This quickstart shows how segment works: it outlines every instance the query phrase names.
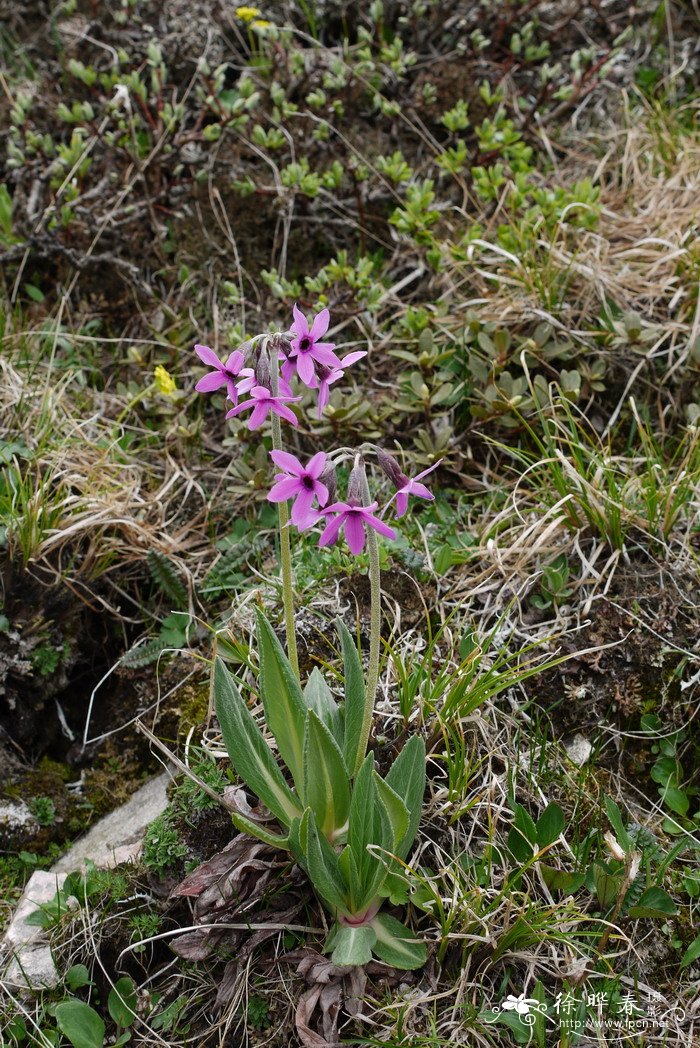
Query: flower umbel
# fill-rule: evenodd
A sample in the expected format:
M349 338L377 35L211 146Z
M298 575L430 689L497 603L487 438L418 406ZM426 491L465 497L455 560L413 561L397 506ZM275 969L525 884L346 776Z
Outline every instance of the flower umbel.
M279 502L294 498L290 521L302 532L314 524L318 518L318 514L312 507L315 498L321 507L327 503L329 496L328 488L320 478L325 470L327 455L323 452L319 452L313 456L305 467L294 455L281 451L269 452L273 461L283 472L275 477L275 483L267 497L270 502Z
M269 390L262 386L254 386L250 391L250 399L242 404L238 404L228 411L225 417L230 418L239 414L244 410L252 407L252 412L247 424L250 431L259 428L271 412L288 421L294 426L298 426L298 420L286 403L302 399L286 395L273 396Z
M373 513L378 507L378 503L374 502L367 506L342 502L337 502L324 509L323 515L336 514L326 526L319 539L319 546L323 547L334 544L337 540L341 528L344 529L345 537L351 552L356 556L364 550L366 538L365 528L369 527L392 540L396 539L396 532Z

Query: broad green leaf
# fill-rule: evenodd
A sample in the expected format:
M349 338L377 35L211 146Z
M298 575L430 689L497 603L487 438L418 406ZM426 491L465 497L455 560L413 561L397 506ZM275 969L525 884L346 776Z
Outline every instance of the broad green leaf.
M345 925L338 925L332 939L333 950L331 958L334 965L349 965L356 966L368 964L371 960L372 950L377 938L376 932L371 925L363 925L356 927L352 927Z
M560 870L540 862L539 868L545 882L550 889L567 893L568 894L573 894L581 888L586 878L586 872L572 872Z
M352 779L357 774L365 756L371 723L372 709L366 709L365 683L360 660L355 642L340 617L336 622L343 652L345 693L344 732L344 745L343 752L348 773Z
M135 987L131 977L121 977L109 993L108 1002L108 1009L111 1017L120 1028L129 1028L136 1018L137 996Z
M273 847L285 850L290 848L290 841L289 836L283 836L267 830L258 823L243 816L236 812L231 814L233 824L242 832L256 838Z
M304 764L305 802L314 812L319 830L330 840L334 832L347 824L350 807L350 785L341 752L333 736L314 711L310 710L307 715L304 743Z
M224 741L234 768L248 786L284 825L289 825L292 818L301 814L301 806L285 781L272 753L265 741L223 662L217 658L214 676L214 693L216 710Z
M357 913L363 897L362 883L355 859L353 851L350 846L346 846L341 853L339 857L339 866L348 890L349 908L353 913Z
M391 849L393 852L405 836L409 823L409 815L407 807L399 796L375 770L374 780L378 793L387 811L391 825L393 838Z
M54 1015L57 1026L61 1032L70 1042L73 1048L103 1048L106 1026L96 1011L87 1004L75 999L60 1002L55 1008Z
M338 862L338 858L334 850L323 835L319 833L312 810L308 807L304 812L300 834L302 839L306 838L306 863L308 874L314 889L332 910L345 914L349 912L347 889Z
M306 869L306 861L305 857L306 849L306 841L301 839L300 832L302 821L302 817L296 817L291 821L288 834L288 845L289 849L296 860L303 869Z
M78 989L87 985L91 985L92 981L87 968L84 964L76 964L67 970L65 977L65 982L67 987L72 990Z
M615 833L616 839L626 854L632 849L632 842L625 828L621 812L618 806L614 800L608 796L604 796L604 802L608 819Z
M633 918L652 917L663 917L675 915L677 911L677 906L669 894L659 887L651 887L644 892L636 904L629 909L628 915Z
M688 966L700 957L700 935L698 935L694 941L690 945L684 954L679 966L683 968Z
M604 868L596 864L594 868L594 888L596 896L600 905L604 910L610 908L614 903L617 898L621 883L621 875L608 873Z
M300 797L304 800L305 796L303 776L303 746L306 709L299 682L273 629L263 614L257 611L258 631L258 645L260 669L259 678L260 692L267 724L276 739L280 754L291 773Z
M408 970L420 967L427 961L427 949L425 943L416 940L415 936L399 921L387 914L378 914L370 924L376 934L376 942L373 947L373 952L384 962L402 970Z
M426 773L425 741L417 734L410 738L397 757L386 776L385 781L404 802L409 814L408 828L394 852L400 859L405 860L416 836L421 816Z
M303 691L303 698L307 708L314 711L331 733L342 749L343 731L343 726L339 708L328 685L319 669L315 667L310 675Z
M370 902L378 892L388 872L389 858L384 853L393 852L393 836L390 818L385 806L378 793L375 781L374 754L368 753L361 767L353 786L348 833L348 844L352 849L362 890L360 898L355 901L356 908L360 910ZM377 852L368 850L371 845L377 846Z
M555 803L550 803L541 814L536 824L536 837L538 845L542 848L554 842L561 834L565 826L565 818L562 809Z

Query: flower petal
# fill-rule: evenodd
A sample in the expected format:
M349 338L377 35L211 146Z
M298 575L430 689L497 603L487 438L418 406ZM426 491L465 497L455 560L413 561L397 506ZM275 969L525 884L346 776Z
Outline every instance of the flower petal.
M443 460L441 459L427 469L418 474L413 479L416 481L420 480L435 470L440 465Z
M291 410L283 403L281 403L277 400L273 400L269 402L269 404L273 411L292 425L296 427L298 426L298 419ZM301 398L293 398L297 400Z
M405 491L401 490L396 495L396 517L399 518L405 515L408 505L408 496Z
M327 503L329 496L329 491L325 484L317 480L314 486L314 490L320 506L322 507Z
M382 535L392 540L396 540L396 532L377 517L372 515L366 515L365 520L366 524ZM346 536L347 534L347 526L346 528Z
M316 343L313 347L309 354L317 361L327 367L335 369L341 369L341 362L333 350L335 347L331 344Z
M328 523L320 536L318 545L322 547L334 544L337 540L339 531L345 519L346 514L341 512Z
M426 486L414 480L410 482L410 493L415 496L428 500L434 500L434 495Z
M301 486L299 479L295 477L286 477L274 484L267 497L270 502L280 502L295 498L304 490Z
M360 359L367 356L367 351L355 351L341 358L341 364L343 368L346 368L357 362Z
M291 520L294 525L302 530L307 523L311 511L314 498L314 491L302 488L298 493L291 511Z
M273 462L282 470L294 477L298 477L304 472L304 468L297 457L287 452L281 451L271 451L270 456Z
M314 340L321 338L325 334L328 329L330 321L330 314L328 309L324 307L316 316L313 321L310 332L311 336Z
M211 392L217 390L227 383L227 377L221 371L217 370L206 375L198 381L194 389L199 392Z
M263 425L269 412L271 405L270 401L260 402L260 401L255 404L248 423L248 428L252 430L256 429Z
M234 350L228 357L225 364L226 369L235 375L239 374L245 362L244 354L238 350Z
M298 337L309 334L309 329L308 322L303 313L299 310L297 305L294 303L293 310L294 322L291 326L290 330L293 330Z
M223 369L223 365L213 350L208 346L197 344L194 348L197 354L203 362L209 366L219 369Z
M308 473L315 481L321 474L325 466L327 457L325 452L320 451L313 456L307 464L305 472Z
M364 524L365 522L364 515L356 512L352 512L347 514L344 528L346 541L351 552L355 555L360 554L364 548L366 538Z
M314 376L314 365L310 353L300 354L297 359L297 373L302 382L308 385Z

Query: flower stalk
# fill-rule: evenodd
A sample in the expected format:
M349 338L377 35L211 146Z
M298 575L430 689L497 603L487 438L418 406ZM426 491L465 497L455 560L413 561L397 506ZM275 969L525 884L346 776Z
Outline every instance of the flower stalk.
M363 726L364 738L368 739L372 719L379 674L381 623L381 579L379 549L377 533L373 529L367 528L367 544L369 559L370 604L370 647L365 696L365 722ZM362 475L362 501L364 505L370 505L372 500L366 473L363 468Z

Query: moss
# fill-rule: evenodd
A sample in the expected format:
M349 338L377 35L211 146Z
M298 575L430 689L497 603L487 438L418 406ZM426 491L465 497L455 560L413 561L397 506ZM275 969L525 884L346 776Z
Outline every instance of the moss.
M177 728L178 735L187 735L191 728L199 726L205 722L209 707L209 682L205 681L198 684L188 685L182 688L178 703L173 712L178 717Z

